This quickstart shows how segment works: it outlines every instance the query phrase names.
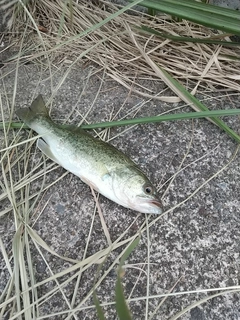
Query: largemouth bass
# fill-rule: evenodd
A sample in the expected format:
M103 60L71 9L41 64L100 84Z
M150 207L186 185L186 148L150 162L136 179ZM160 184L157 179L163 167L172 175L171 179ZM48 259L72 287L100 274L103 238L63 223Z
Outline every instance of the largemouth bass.
M126 155L108 143L95 138L84 130L78 127L72 127L66 128L61 125L55 123L50 119L48 111L40 94L33 102L29 108L22 108L16 111L17 116L42 137L37 140L37 146L44 154L67 170L78 176L84 182L90 186L95 190L111 200L125 207L144 213L151 213L158 214L162 213L162 206L155 189L149 180L133 161L129 159Z

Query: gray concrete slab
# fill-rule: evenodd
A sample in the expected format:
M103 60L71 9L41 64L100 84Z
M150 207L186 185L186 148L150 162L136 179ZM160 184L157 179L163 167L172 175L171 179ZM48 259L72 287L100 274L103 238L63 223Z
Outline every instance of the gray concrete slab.
M238 0L210 0L209 3L223 7L228 8L230 8L236 10L240 10L240 1Z

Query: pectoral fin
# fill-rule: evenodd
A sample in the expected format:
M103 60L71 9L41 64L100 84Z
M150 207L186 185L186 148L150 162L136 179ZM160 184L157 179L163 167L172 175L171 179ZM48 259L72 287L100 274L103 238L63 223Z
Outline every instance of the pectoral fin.
M51 150L48 144L42 139L38 139L37 142L37 147L48 157L52 160L60 165L61 165L57 159L56 159Z

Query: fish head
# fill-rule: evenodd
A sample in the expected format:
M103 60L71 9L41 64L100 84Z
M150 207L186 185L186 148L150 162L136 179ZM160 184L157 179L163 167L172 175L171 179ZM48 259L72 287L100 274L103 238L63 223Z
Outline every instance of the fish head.
M122 171L118 176L114 184L115 185L114 190L115 194L118 199L118 203L133 210L143 213L157 214L161 214L163 212L162 208L162 204L158 197L157 192L155 188L146 176L137 168L132 168Z

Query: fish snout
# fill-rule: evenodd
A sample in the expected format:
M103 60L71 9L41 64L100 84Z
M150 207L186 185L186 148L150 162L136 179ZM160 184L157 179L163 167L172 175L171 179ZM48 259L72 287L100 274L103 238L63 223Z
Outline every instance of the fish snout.
M163 211L163 207L161 201L155 198L153 199L139 198L133 209L138 211L142 213L157 214L161 214Z
M151 213L161 214L163 211L163 206L161 201L157 199L152 199L154 200L150 200L150 203L152 208L154 212Z

